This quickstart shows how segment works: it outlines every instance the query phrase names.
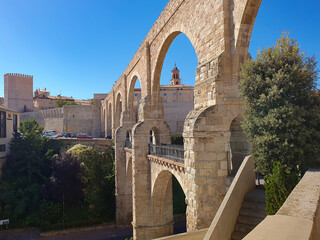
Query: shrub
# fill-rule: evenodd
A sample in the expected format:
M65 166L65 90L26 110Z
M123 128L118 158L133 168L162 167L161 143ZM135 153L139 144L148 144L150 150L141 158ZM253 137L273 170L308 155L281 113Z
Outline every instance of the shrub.
M266 201L266 212L270 215L274 214L278 211L285 201L300 179L297 173L292 173L287 169L279 162L275 162L273 168L272 173L265 177Z

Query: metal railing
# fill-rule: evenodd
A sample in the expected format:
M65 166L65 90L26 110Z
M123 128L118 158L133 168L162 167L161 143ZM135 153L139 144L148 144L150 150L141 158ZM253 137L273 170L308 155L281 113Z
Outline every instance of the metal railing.
M175 161L175 162L184 163L184 146L182 145L171 145L173 144L167 145L159 145L149 144L149 154L152 155L168 159Z
M124 148L125 147L131 149L132 147L132 142L129 140L125 140Z

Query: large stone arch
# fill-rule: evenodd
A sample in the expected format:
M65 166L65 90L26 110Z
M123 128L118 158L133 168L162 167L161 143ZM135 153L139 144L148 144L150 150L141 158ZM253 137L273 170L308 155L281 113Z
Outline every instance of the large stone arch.
M180 30L176 30L177 26L176 25L174 29L173 29L164 36L164 40L161 42L161 46L156 56L156 61L152 77L151 88L152 99L152 103L157 106L161 104L160 97L160 85L161 73L164 61L166 57L166 55L172 43L175 39L175 38L181 34L184 34L188 39L191 43L197 55L197 51L194 47L194 43L190 40L195 38L191 38L180 29L184 29L183 26L179 26Z
M145 86L144 82L140 76L137 72L134 72L132 77L129 83L129 86L127 96L127 107L129 115L129 120L135 123L138 122L137 119L138 117L136 116L137 114L139 104L139 101L137 104L138 106L134 106L134 90L137 79L140 83L141 89L141 98L146 94L145 91Z

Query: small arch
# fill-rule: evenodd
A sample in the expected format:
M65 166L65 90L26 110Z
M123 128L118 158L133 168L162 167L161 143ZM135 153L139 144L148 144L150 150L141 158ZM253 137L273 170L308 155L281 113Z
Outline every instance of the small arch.
M235 175L237 172L241 164L245 157L245 156L249 155L250 145L247 140L247 138L242 129L241 124L243 120L243 118L239 116L235 117L237 118L234 118L230 125L230 130L231 134L230 141L230 149L228 155L228 167L229 175Z
M138 111L140 99L142 98L143 94L143 87L141 79L137 73L135 73L130 82L130 86L128 90L127 97L128 100L127 105L127 109L129 109L130 113L130 118L133 122L137 123L138 121ZM135 87L137 83L140 83L140 87L142 88L135 88Z
M115 115L114 130L118 128L120 126L120 122L122 110L122 96L120 92L117 95L116 100L115 111Z
M112 106L111 101L108 105L107 103L107 126L106 130L107 128L106 137L109 139L113 138L112 137L112 111L113 113L112 108Z
M185 214L186 209L185 198L185 192L182 187L182 186L176 177L172 173L167 170L162 170L158 175L154 183L152 191L152 209L153 223L157 225L162 225L167 224L172 222L174 214ZM186 231L186 229L183 230Z

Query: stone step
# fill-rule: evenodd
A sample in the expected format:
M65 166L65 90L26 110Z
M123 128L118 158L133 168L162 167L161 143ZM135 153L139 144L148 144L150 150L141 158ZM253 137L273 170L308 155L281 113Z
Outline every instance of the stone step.
M248 234L248 233L254 229L254 226L250 225L243 224L237 223L235 229L236 232L240 232Z
M238 223L243 224L251 225L255 227L256 226L264 219L254 217L242 216L238 216Z
M261 210L245 208L242 208L240 211L240 216L246 216L250 217L261 218L263 220L267 215L268 214L264 211L266 210Z
M258 210L265 211L266 207L266 204L265 203L257 202L244 201L242 204L242 208L249 209L254 209Z
M241 240L248 234L241 232L236 232L238 231L234 232L233 231L231 239L234 240Z
M251 192L247 194L246 195L244 199L246 201L260 203L265 203L265 191L260 189L256 189Z

